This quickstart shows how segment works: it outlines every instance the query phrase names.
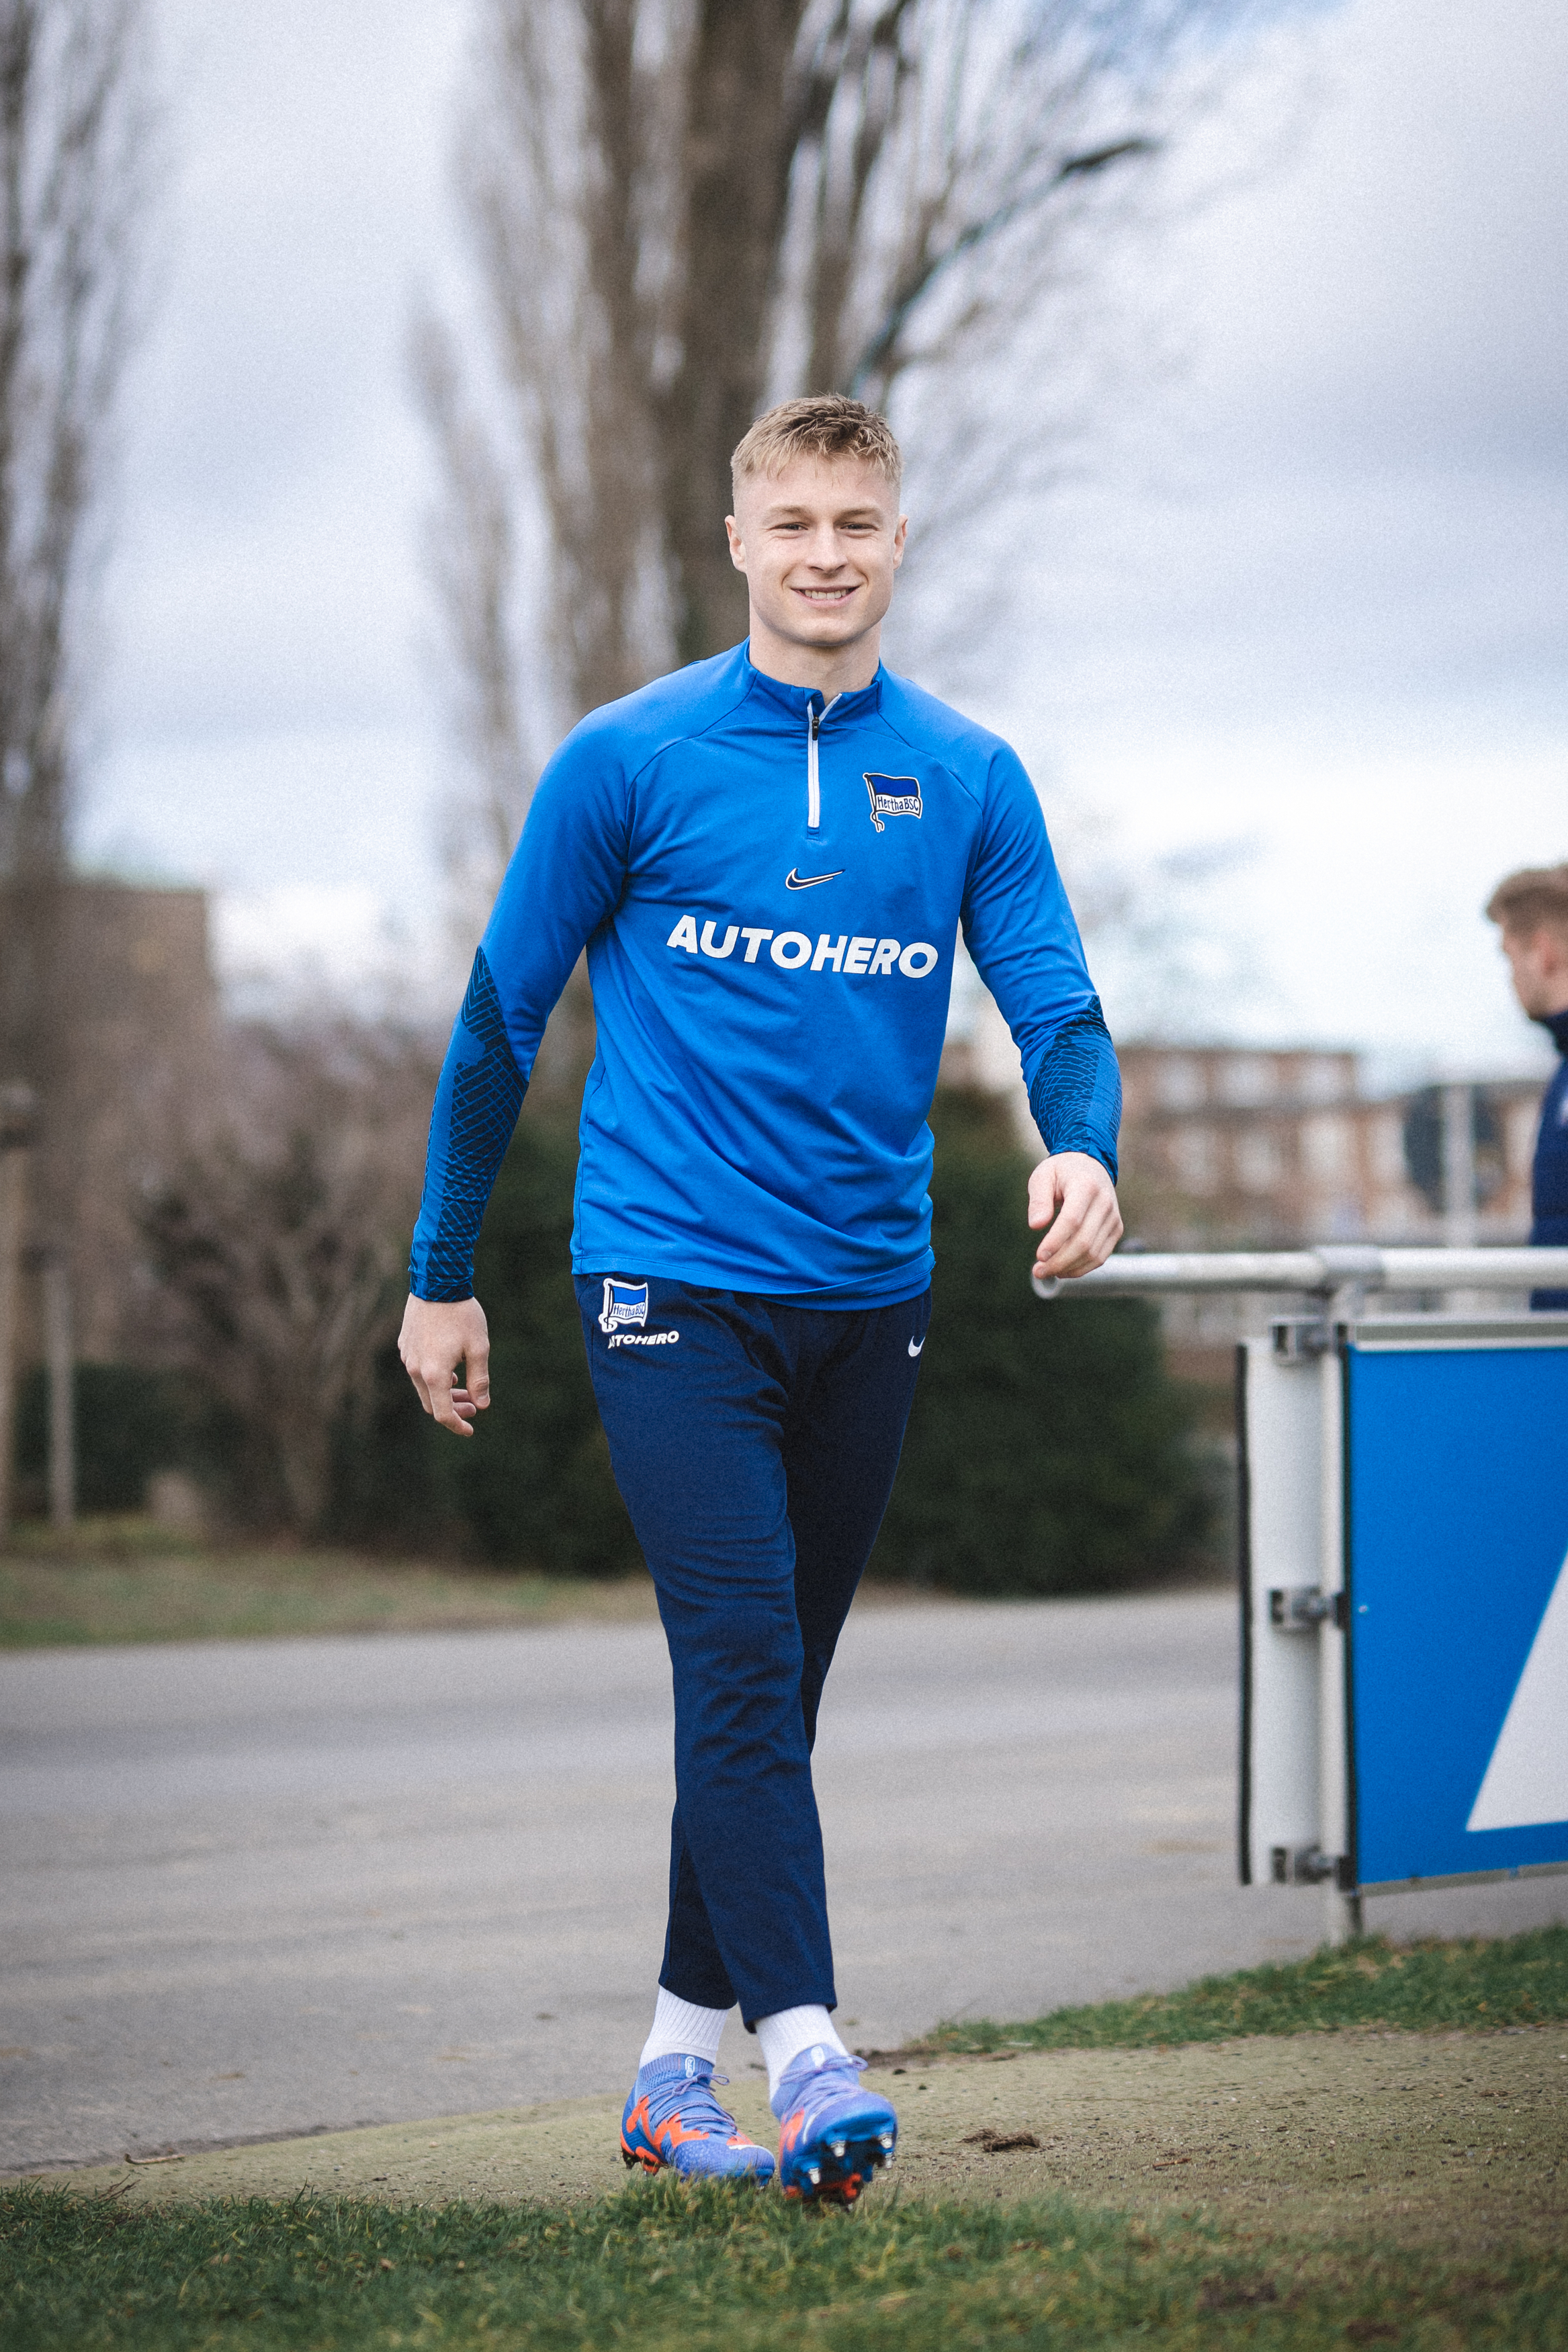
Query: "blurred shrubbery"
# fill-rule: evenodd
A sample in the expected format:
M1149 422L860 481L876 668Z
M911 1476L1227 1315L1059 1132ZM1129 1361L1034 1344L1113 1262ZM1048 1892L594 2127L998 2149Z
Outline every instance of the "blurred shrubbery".
M534 1565L559 1573L613 1576L637 1568L641 1557L613 1481L593 1399L569 1260L577 1147L573 1130L535 1115L528 1106L501 1171L486 1213L476 1263L476 1286L491 1328L493 1402L469 1442L441 1432L423 1415L392 1347L380 1356L370 1410L345 1427L340 1440L331 1531L342 1538L449 1549L499 1565Z
M1022 1221L1029 1164L992 1102L944 1091L933 1115L938 1140L934 1192L937 1265L931 1330L894 1497L871 1569L875 1576L978 1593L1041 1593L1107 1590L1177 1570L1201 1548L1212 1517L1204 1466L1192 1444L1193 1408L1166 1373L1155 1311L1131 1300L1041 1306L1028 1286L1030 1244ZM371 1408L340 1441L331 1531L341 1537L410 1546L444 1544L498 1565L521 1563L595 1576L626 1571L640 1557L613 1481L591 1394L568 1257L576 1139L526 1112L486 1214L476 1279L492 1327L494 1403L468 1444L436 1431L423 1416L392 1351L381 1360Z
M154 1369L134 1364L86 1362L74 1369L77 1508L85 1515L134 1513L147 1506L149 1482L158 1471L177 1470L193 1482L216 1523L249 1532L275 1529L277 1521L254 1475L257 1442L238 1413L194 1370ZM36 1367L21 1383L16 1431L18 1516L43 1517L47 1508L48 1401L46 1373Z
M86 1513L131 1512L141 1507L149 1477L157 1470L187 1465L190 1454L190 1402L177 1376L123 1364L85 1364L76 1368L74 1399L78 1505ZM46 1507L48 1443L48 1398L46 1374L36 1368L22 1383L17 1407L16 1456L19 1507L25 1515L40 1515Z
M202 1397L204 1446L225 1517L308 1537L331 1517L341 1427L368 1413L376 1357L397 1330L406 1287L406 1215L417 1190L435 1072L426 1043L402 1028L327 1016L309 1022L235 1024L227 1034L222 1088L201 1133L188 1139L138 1201L137 1218L172 1359L187 1368Z
M1035 1240L1024 1229L1030 1156L1020 1152L995 1101L944 1089L932 1112L937 1142L933 1190L935 1254L932 1318L898 1479L869 1573L979 1594L1103 1591L1179 1570L1198 1553L1214 1520L1209 1477L1194 1444L1195 1404L1166 1371L1157 1311L1144 1301L1076 1299L1042 1306L1027 1281Z
M1030 1290L1024 1208L1029 1163L995 1101L944 1089L936 1105L935 1236L937 1256L932 1321L898 1481L870 1571L878 1578L990 1595L1105 1591L1177 1570L1202 1551L1212 1520L1208 1475L1193 1440L1193 1403L1166 1372L1155 1311L1141 1302L1074 1300L1042 1307ZM492 1325L494 1403L466 1443L437 1430L422 1413L382 1322L370 1329L368 1377L342 1360L321 1510L298 1531L387 1550L598 1577L633 1571L641 1557L613 1480L592 1397L569 1261L577 1139L561 1119L528 1104L485 1218L476 1283ZM154 1470L180 1467L200 1481L219 1524L248 1531L278 1524L280 1433L243 1405L260 1375L219 1379L225 1361L208 1346L198 1368L165 1373L111 1364L79 1367L76 1390L79 1502L88 1512L136 1509ZM18 1452L24 1508L43 1507L47 1403L41 1374L33 1376L21 1397ZM303 1222L258 1219L252 1187L245 1194L247 1248L277 1254ZM236 1361L256 1347L257 1307L221 1318L224 1345ZM354 1252L372 1246L354 1192L333 1212ZM224 1270L236 1255L224 1226L199 1262ZM303 1331L298 1379L303 1398L319 1397ZM318 1217L321 1184L306 1188Z

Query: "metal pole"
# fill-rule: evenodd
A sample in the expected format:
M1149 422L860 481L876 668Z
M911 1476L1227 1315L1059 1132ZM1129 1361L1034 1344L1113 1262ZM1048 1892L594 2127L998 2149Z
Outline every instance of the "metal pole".
M1031 1277L1036 1295L1044 1299L1111 1295L1157 1296L1176 1293L1245 1292L1287 1294L1328 1299L1344 1283L1346 1257L1354 1257L1354 1277L1364 1292L1398 1293L1464 1288L1506 1290L1568 1286L1568 1246L1482 1246L1464 1248L1322 1244L1307 1250L1282 1253L1131 1254L1114 1255L1095 1272L1066 1281Z
M31 1088L19 1083L0 1086L0 1544L5 1543L10 1526L13 1495L20 1269L26 1206L26 1158L34 1129L35 1098Z
M11 1521L16 1417L16 1367L19 1300L19 1277L24 1203L25 1147L0 1148L0 1545L6 1540Z
M1349 1851L1347 1724L1345 1699L1345 1636L1338 1613L1344 1587L1343 1515L1343 1366L1336 1336L1337 1325L1354 1321L1364 1304L1361 1286L1352 1282L1335 1292L1328 1304L1329 1343L1320 1359L1321 1423L1320 1585L1324 1600L1335 1599L1336 1611L1319 1619L1319 1786L1320 1837L1323 1853L1337 1867L1323 1882L1325 1942L1338 1947L1362 1932L1361 1899L1340 1885L1337 1865Z
M1475 1245L1477 1228L1473 1089L1469 1084L1449 1084L1442 1088L1443 1225L1445 1242L1451 1247L1464 1248Z
M57 1529L68 1529L75 1524L76 1465L74 1397L74 1361L69 1269L63 1256L53 1253L45 1261L42 1277L46 1349L47 1368L49 1444L48 1466L50 1523Z

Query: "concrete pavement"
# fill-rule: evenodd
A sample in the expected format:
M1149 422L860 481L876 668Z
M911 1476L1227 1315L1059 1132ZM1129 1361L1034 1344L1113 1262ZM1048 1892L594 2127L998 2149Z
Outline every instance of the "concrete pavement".
M467 2112L623 2088L646 2025L661 1945L670 1779L669 1673L656 1625L57 1652L0 1658L0 2168ZM1015 2017L1312 1948L1322 1909L1313 1890L1240 1890L1234 1878L1235 1607L1227 1594L856 1611L829 1685L818 1756L845 2038L886 2048L950 2015ZM1369 1922L1395 1932L1511 1930L1568 1914L1562 1880L1381 1901ZM756 2047L732 2025L722 2063L743 2075Z

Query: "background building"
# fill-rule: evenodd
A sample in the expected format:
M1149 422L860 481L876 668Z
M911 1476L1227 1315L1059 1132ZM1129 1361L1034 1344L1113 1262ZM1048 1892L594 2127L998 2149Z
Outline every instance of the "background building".
M1472 1085L1371 1096L1364 1090L1360 1059L1349 1052L1134 1044L1118 1048L1124 1075L1128 1231L1158 1247L1289 1245L1317 1240L1435 1241L1462 1237L1500 1243L1525 1238L1529 1228L1531 1166L1541 1093L1539 1079L1487 1079ZM1457 1201L1447 1198L1445 1121L1456 1113L1470 1126L1469 1202L1461 1168Z

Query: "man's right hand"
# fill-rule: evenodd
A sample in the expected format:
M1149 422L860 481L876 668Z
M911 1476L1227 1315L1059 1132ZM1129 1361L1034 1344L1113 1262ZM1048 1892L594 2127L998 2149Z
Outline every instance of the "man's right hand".
M417 1391L423 1410L451 1432L468 1438L476 1413L487 1408L490 1401L488 1366L489 1344L486 1315L476 1297L458 1302L427 1301L409 1296L398 1342L400 1358ZM456 1383L458 1364L465 1366L465 1386Z

